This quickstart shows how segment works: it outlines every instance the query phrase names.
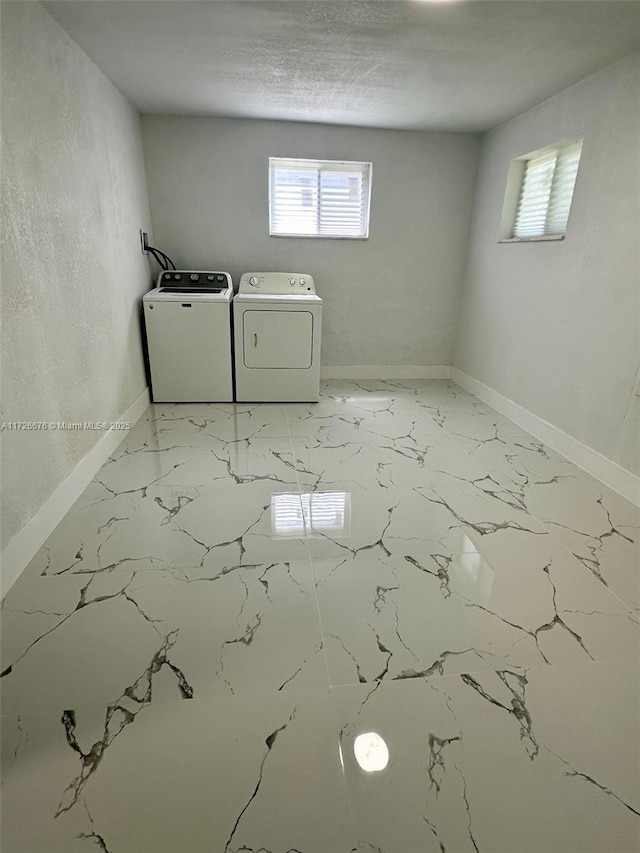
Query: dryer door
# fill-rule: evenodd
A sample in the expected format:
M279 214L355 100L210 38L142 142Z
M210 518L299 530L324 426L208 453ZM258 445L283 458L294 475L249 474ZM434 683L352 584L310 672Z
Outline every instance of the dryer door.
M298 369L311 367L312 361L313 331L313 316L311 312L304 311L254 310L246 310L243 314L243 341L244 365L248 368L262 369L267 368Z

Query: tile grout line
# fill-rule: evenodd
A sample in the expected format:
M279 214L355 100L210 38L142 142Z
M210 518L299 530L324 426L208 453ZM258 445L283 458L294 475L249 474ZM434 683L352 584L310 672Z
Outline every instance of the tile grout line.
M325 635L321 610L317 594L317 585L314 565L306 529L306 522L303 505L301 507L305 533L305 538L313 586L314 601L315 601L327 679L327 686L331 711L333 728L335 732L344 789L354 844L352 853L356 851L360 845L359 835L356 818L356 811L354 806L346 773L334 694L335 685L333 683L327 655ZM302 493L297 463L289 419L289 409L288 404L285 409L290 443L294 461L299 497Z
M325 637L320 607L317 595L317 589L316 578L307 531L307 524L301 498L302 492L297 464L297 458L295 452L289 419L289 408L287 404L285 407L285 413L287 424L288 435L295 467L296 481L300 503L304 529L306 546L313 587L314 602L315 602L326 673L328 688L332 688L331 676L326 649Z
M317 594L317 587L315 571L308 537L306 533L306 522L304 514L304 508L301 504L303 521L305 528L305 539L313 587L313 592L317 615L327 678L327 686L331 711L333 728L335 732L345 795L354 842L354 851L359 847L359 836L356 819L356 814L351 795L344 762L334 695L334 685L332 681L331 672L329 665L321 611ZM289 408L287 404L285 410L290 443L294 461L299 497L302 494L297 463L289 419Z

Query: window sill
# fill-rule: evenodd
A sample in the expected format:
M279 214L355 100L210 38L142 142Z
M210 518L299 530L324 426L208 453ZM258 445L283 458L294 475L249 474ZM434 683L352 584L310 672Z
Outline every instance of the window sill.
M566 235L562 234L563 235L548 235L532 237L527 237L521 238L517 237L507 238L502 238L498 239L497 243L526 243L564 240Z
M369 240L369 235L358 236L342 235L310 234L299 234L277 233L269 233L269 237L303 239L318 239L341 240Z

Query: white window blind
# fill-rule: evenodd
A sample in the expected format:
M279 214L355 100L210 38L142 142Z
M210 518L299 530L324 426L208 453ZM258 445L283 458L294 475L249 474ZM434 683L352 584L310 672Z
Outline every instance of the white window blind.
M368 238L371 177L371 163L269 158L269 183L270 235L282 236L352 238Z
M513 231L513 237L525 239L533 237L552 236L560 236L565 234L581 153L582 141L548 149L526 160Z

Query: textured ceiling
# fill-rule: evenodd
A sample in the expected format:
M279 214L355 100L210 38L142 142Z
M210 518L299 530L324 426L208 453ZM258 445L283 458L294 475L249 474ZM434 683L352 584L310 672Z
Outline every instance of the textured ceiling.
M466 0L449 4L414 0L158 0L58 0L42 3L131 102L144 112L228 116L408 129L484 130L539 102L593 72L640 47L640 4L634 0L548 0Z

